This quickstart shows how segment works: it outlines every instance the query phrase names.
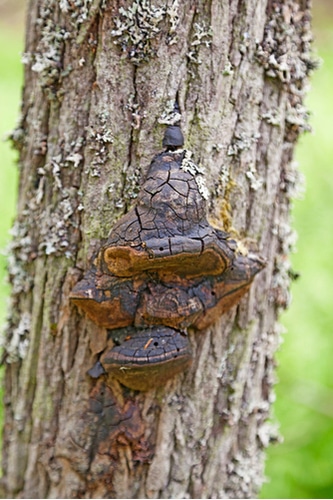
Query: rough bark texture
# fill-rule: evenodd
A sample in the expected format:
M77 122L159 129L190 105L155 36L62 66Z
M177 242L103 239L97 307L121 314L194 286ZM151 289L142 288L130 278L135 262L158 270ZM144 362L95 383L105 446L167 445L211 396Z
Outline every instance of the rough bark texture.
M288 302L289 266L287 257L294 240L289 225L290 200L298 181L292 160L295 141L301 131L307 128L303 97L307 76L313 65L309 51L310 37L309 0L154 1L70 0L31 0L27 10L26 70L21 123L12 136L20 152L20 192L10 262L13 295L6 342L5 419L2 494L8 497L67 498L178 498L253 497L263 481L264 448L273 436L268 422L274 378L274 353L279 342L276 312ZM186 148L192 150L194 160L206 168L206 181L210 195L210 221L246 242L246 246L267 258L267 268L257 276L248 295L209 329L189 334L194 360L188 372L175 376L165 386L145 393L128 390L114 380L92 379L86 373L105 346L107 334L68 303L68 294L89 266L89 260L121 215L132 205L145 172L153 156L160 150L164 124L178 94Z

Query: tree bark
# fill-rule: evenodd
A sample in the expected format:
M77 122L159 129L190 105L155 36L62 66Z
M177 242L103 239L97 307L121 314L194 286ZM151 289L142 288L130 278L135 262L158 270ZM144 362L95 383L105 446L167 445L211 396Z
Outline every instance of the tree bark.
M307 114L302 102L308 74L312 68L309 0L159 1L71 0L30 0L27 13L25 73L21 123L11 137L20 152L20 181L17 217L9 262L13 292L6 339L5 410L2 487L5 498L248 498L256 495L263 481L264 449L275 436L268 420L273 399L274 353L279 343L278 310L287 305L290 274L288 255L294 239L289 223L290 204L299 180L292 157L298 134L307 128ZM178 96L186 148L192 150L194 160L206 168L210 220L267 259L266 269L257 276L250 292L212 327L198 333L189 331L194 363L187 372L174 377L162 387L143 392L127 389L117 382L90 378L86 373L105 346L106 332L81 314L68 300L69 293L88 267L90 258L107 236L115 221L132 206L151 158L161 150L165 117Z

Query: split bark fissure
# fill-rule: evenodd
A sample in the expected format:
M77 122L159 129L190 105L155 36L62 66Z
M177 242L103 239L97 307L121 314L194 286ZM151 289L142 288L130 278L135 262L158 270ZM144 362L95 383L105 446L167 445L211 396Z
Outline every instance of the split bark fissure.
M274 378L274 353L278 345L277 310L288 302L288 255L293 239L289 224L290 198L298 180L291 161L297 135L306 128L306 114L302 106L305 83L312 64L309 55L309 1L278 0L271 9L265 0L218 2L137 1L115 2L80 2L31 0L27 17L26 66L21 125L12 136L20 151L20 189L10 272L13 288L11 315L7 330L7 363L5 381L5 420L2 487L5 497L70 498L175 498L254 497L263 479L264 448L274 436L268 424ZM163 117L178 93L186 149L192 149L194 161L203 165L210 198L210 222L244 240L247 247L267 258L267 267L256 279L246 298L205 331L188 333L194 360L190 369L147 393L133 391L103 375L95 380L86 375L110 341L106 330L95 325L68 302L68 295L117 220L133 206L152 158L162 149ZM148 10L140 29L132 26L131 8L140 5Z

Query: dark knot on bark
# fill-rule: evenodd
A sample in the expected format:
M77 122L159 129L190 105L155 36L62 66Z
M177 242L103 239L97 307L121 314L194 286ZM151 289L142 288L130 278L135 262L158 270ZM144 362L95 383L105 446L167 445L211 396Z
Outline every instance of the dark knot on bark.
M164 147L169 151L175 150L180 148L183 147L184 143L184 139L183 134L179 125L168 125L164 135L163 142L163 147Z

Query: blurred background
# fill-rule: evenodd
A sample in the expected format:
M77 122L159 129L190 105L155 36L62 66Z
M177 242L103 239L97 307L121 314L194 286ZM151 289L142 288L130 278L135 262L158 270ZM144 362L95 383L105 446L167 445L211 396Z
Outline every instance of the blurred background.
M315 38L314 49L323 62L321 68L314 73L307 101L314 133L302 136L296 154L300 169L306 177L306 191L302 200L295 200L293 212L294 226L298 233L297 253L292 256L293 269L302 275L292 286L293 299L289 310L281 316L281 320L286 330L283 343L277 356L279 365L277 372L278 383L276 387L277 400L274 406L273 421L278 421L284 442L268 449L266 472L267 480L261 494L261 498L333 498L333 268L333 177L330 164L333 159L333 135L332 128L333 104L333 0L314 0L313 21ZM19 114L23 70L20 56L23 51L24 29L24 0L0 0L0 138L13 129ZM9 286L5 283L6 267L5 249L10 239L9 232L14 216L17 185L16 153L11 150L8 142L0 141L0 150L0 325L4 324Z

